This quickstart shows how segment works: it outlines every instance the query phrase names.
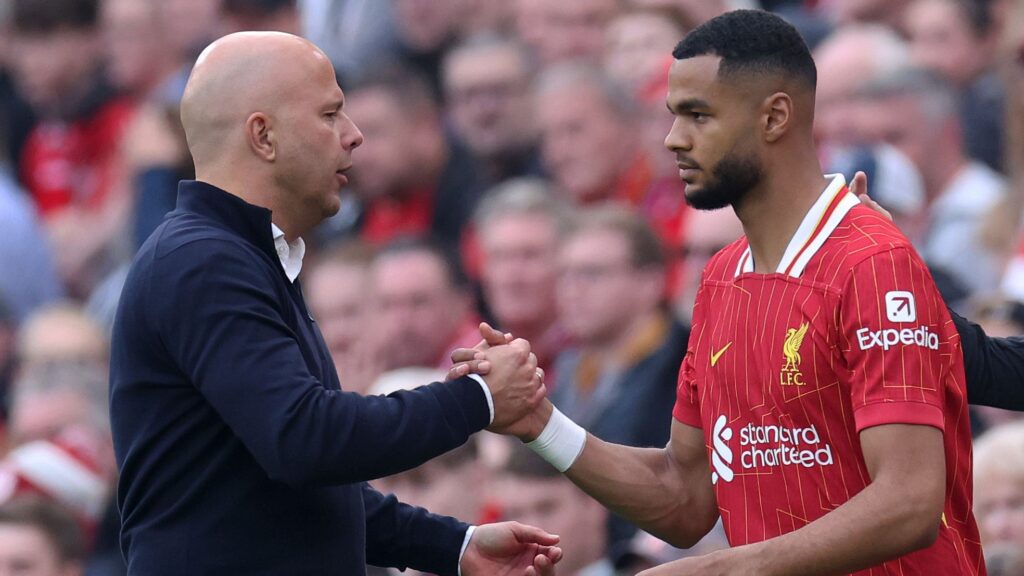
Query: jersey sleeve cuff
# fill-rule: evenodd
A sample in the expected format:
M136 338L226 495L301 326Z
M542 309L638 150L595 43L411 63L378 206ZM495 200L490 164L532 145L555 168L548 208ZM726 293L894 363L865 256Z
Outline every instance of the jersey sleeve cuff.
M673 410L673 416L677 421L695 428L702 428L701 415L698 407L694 406L688 406L676 403L677 404Z
M931 426L944 431L945 423L943 412L940 407L920 402L884 402L865 405L854 411L854 418L857 432L876 426L890 424L903 424Z

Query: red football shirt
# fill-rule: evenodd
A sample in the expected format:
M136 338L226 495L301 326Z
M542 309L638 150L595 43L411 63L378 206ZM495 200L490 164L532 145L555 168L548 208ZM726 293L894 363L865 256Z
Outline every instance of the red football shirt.
M116 99L103 105L93 115L67 123L55 121L43 121L33 130L26 143L20 162L22 178L41 215L47 219L71 205L96 209L102 206L116 183L121 139L128 124L134 114L134 106L126 100Z
M943 430L947 475L947 491L939 539L933 546L871 568L858 574L985 574L981 545L972 510L972 457L962 354L958 334L926 268L909 243L888 220L860 204L837 175L805 217L774 274L756 273L745 237L718 253L707 265L695 305L692 333L681 372L674 415L678 421L704 430L718 505L730 543L735 546L769 539L800 528L847 502L871 482L857 434L864 429L883 424L929 425Z

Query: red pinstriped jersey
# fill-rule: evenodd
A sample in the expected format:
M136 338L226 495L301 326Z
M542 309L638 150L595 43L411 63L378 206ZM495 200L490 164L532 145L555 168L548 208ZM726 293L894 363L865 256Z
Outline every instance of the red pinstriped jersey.
M888 220L860 204L837 175L805 217L775 273L756 273L745 237L719 252L707 265L695 305L693 327L679 382L674 418L704 431L717 500L728 538L733 546L765 540L799 529L845 503L870 483L858 435L868 427L889 424L928 425L943 430L947 490L939 537L935 545L858 573L866 575L911 574L985 574L977 527L972 514L972 458L962 355L958 334L926 268L909 243Z

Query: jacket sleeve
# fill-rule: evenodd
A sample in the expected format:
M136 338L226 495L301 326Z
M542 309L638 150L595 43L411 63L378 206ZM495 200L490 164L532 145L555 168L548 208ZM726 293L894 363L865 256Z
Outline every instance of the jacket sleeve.
M1024 338L1019 337L1003 338L996 338L986 335L982 327L949 310L961 338L965 365L966 381L969 403L1013 410L1024 410Z
M286 291L278 293L272 273L276 271L245 248L227 240L201 240L179 247L166 255L151 283L152 321L170 356L248 449L270 478L295 486L346 484L374 479L407 470L460 445L488 424L490 413L484 393L476 381L466 378L384 396L367 396L325 388L309 371L296 335L283 319Z
M393 495L383 495L364 482L363 497L366 514L366 553L367 563L376 566L404 569L411 568L422 572L444 576L457 576L461 548L469 525L450 517L432 514L424 509L399 502Z

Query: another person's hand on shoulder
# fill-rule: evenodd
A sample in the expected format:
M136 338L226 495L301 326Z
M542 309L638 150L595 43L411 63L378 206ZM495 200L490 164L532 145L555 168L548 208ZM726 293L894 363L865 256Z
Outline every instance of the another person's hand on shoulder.
M866 174L859 170L854 176L849 189L859 200L863 204L881 214L891 221L893 221L893 215L879 204L868 195L867 182Z
M555 564L562 559L562 550L556 546L559 541L559 536L550 534L541 529L515 522L487 524L476 527L461 561L460 567L462 576L555 576Z

